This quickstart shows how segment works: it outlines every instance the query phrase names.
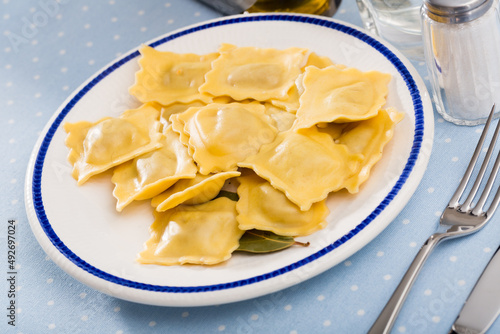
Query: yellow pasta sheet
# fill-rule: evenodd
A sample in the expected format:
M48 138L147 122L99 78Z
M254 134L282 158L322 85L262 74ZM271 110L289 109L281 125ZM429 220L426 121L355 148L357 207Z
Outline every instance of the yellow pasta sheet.
M335 144L330 136L320 132L313 127L300 132L288 131L280 133L272 143L263 146L257 154L249 157L244 161L238 164L241 167L251 168L260 176L270 182L272 186L284 192L288 199L299 206L302 211L309 210L312 204L325 199L330 192L338 190L342 188L346 179L352 176L358 169L363 155L350 153L345 145Z
M224 172L206 175L198 174L192 179L185 179L177 181L172 187L152 199L151 204L157 211L161 212L175 207L180 204L192 205L206 202L216 197L228 179L238 177L241 173L237 171L231 172Z
M136 82L129 90L130 94L134 95L138 100L144 103L154 101L166 106L177 102L184 103L189 103L198 100L206 103L211 102L211 96L201 93L197 90L204 82L204 76L211 68L211 62L219 56L218 52L205 55L187 54L181 54L170 52L156 50L148 46L144 46L140 49L141 57L139 60L141 70L136 73Z
M269 103L264 104L266 108L265 113L270 116L272 125L277 128L279 132L287 131L287 130L291 129L296 118L294 114L283 110L283 109L276 107Z
M308 66L303 76L302 85L304 90L300 97L300 106L296 113L297 119L294 125L295 130L307 128L320 123L339 122L349 122L362 120L374 117L386 102L386 96L388 92L388 85L391 75L375 71L363 72L353 68L342 68L338 66L331 66L321 69L314 66Z
M248 173L245 176L238 178L240 184L237 191L239 196L236 208L238 213L237 219L240 229L247 230L255 229L260 230L270 231L276 234L286 236L305 236L315 232L327 226L326 218L329 212L325 200L313 204L309 210L305 211L301 211L297 205L293 203L280 191L271 186L269 182L252 173Z
M345 188L351 193L357 193L361 184L368 179L372 168L381 158L385 146L393 137L395 125L402 120L404 114L398 112L393 109L381 110L376 116L367 120L353 123L344 128L337 141L338 143L346 145L351 153L363 155L363 160L357 172L345 181Z
M271 99L271 103L277 107L281 108L287 111L295 114L297 110L300 106L299 99L301 94L303 90L302 85L302 77L300 74L295 80L295 82L288 92L286 97L282 99ZM320 56L313 52L311 52L308 56L306 65L301 69L303 73L305 67L310 66L315 66L319 68L324 68L328 66L334 65L334 63L327 57ZM341 66L340 64L335 66Z
M205 105L204 103L197 101L194 102L185 104L183 103L175 103L171 105L164 107L161 108L160 122L162 123L163 127L164 128L169 127L170 123L169 119L171 115L184 112L185 111L191 107L200 107Z
M65 123L64 128L67 133L66 144L70 149L68 160L73 166L73 176L80 186L92 176L98 174L138 156L161 147L163 136L160 131L159 115L160 113L156 105L146 104L137 109L127 110L119 118L104 118L95 123L84 121L73 123Z
M257 153L261 146L274 140L277 130L271 123L271 119L264 112L264 106L258 103L241 103L219 104L212 103L204 107L188 109L185 113L172 115L170 119L174 130L181 134L181 141L189 147L189 151L199 168L200 173L205 175L216 172L237 170L237 163L243 160L248 156Z
M155 211L155 220L150 229L151 237L146 243L145 250L138 255L138 262L148 264L174 265L179 264L198 264L213 265L228 260L231 256L232 252L239 247L239 240L244 232L238 228L236 217L236 203L228 198L221 197L206 203L192 206L182 205L170 210L160 213Z
M219 49L220 55L212 64L212 68L205 76L206 81L200 88L200 92L218 96L226 95L238 101L249 99L260 101L266 101L272 99L285 99L288 92L292 87L296 78L301 72L301 68L307 61L308 50L299 48L291 48L284 50L280 50L272 48L238 47L228 44L223 44Z
M120 211L127 205L134 200L140 200L152 198L165 190L181 179L192 178L196 176L198 170L192 159L189 155L186 148L179 140L179 135L169 127L164 131L165 137L164 144L162 148L156 150L140 156L115 168L111 181L115 184L113 194L117 201L116 209Z

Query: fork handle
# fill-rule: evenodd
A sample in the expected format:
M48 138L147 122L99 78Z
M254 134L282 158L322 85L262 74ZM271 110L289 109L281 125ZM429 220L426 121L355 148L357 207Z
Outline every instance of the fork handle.
M448 235L444 233L436 233L431 235L423 245L413 261L396 289L379 316L367 334L386 334L390 332L406 298L418 275L425 262L436 245Z

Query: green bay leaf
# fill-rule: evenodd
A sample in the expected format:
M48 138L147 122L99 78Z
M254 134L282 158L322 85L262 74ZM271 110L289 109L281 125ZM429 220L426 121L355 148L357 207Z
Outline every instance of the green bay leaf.
M240 239L240 246L235 250L253 253L267 253L281 250L289 247L295 245L308 246L310 243L300 243L295 241L293 237L281 236L269 231L253 230L247 230L244 234Z
M221 190L217 196L214 198L224 197L228 198L233 201L238 201L239 199L239 197L237 193L224 190Z

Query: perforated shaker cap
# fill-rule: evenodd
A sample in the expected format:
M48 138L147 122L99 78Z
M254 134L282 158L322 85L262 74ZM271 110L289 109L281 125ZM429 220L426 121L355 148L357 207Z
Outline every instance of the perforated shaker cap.
M490 9L494 2L494 0L424 0L423 9L427 11L427 15L433 20L444 23L451 23L455 24L468 22L476 19L480 17Z

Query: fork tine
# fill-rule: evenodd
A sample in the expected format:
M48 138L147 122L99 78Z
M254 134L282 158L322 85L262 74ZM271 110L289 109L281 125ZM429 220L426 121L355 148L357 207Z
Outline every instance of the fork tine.
M486 212L486 215L491 217L492 213L493 214L500 203L500 185L495 196L490 206Z
M494 166L491 172L490 176L481 196L471 214L477 215L481 214L485 203L490 193L497 175L500 168L500 152L498 152L496 160ZM493 202L488 211L491 211L492 214L496 207L493 206L494 202ZM497 125L497 130L499 129L499 125ZM500 194L496 194L495 198ZM497 123L500 124L500 122Z
M454 208L458 206L458 202L464 191L471 176L479 155L485 139L494 114L495 105L493 105L486 123L483 129L482 133L475 150L467 169L462 179L462 180L454 194L450 200L448 207L452 207Z
M475 182L466 200L461 206L460 211L467 212L471 210L471 206L475 196L480 186L494 150L500 128L500 122L498 122L493 136L491 140L485 157L482 165ZM486 187L481 197L480 202L484 205L488 196L496 176L496 171L492 171ZM498 167L496 161L494 169ZM476 208L480 208L480 206L476 206Z

